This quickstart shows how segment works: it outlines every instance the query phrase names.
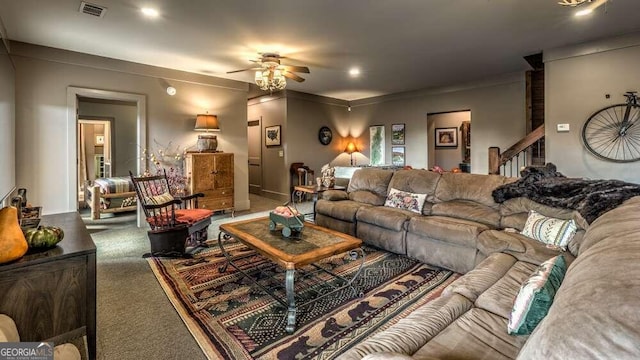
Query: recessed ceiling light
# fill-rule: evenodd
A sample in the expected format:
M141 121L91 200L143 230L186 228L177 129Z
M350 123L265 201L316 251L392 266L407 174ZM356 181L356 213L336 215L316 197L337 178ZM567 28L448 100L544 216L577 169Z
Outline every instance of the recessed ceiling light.
M148 17L154 18L159 16L159 12L155 9L151 8L142 8L141 11L143 14L144 15Z
M166 91L168 95L173 96L177 93L177 91L174 87L170 86L168 87L167 87Z
M360 75L360 69L354 67L349 70L349 75L352 77L356 77Z

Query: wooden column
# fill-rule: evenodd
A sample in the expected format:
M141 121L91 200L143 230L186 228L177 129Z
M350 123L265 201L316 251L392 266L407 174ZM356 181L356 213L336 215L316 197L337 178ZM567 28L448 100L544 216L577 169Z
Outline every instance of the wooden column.
M488 170L489 174L500 174L499 169L501 160L500 157L500 148L498 147L490 147L488 153Z

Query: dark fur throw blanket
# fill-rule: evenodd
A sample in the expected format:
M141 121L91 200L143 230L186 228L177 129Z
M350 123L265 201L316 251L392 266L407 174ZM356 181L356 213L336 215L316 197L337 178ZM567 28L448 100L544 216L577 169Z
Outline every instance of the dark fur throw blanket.
M522 170L520 179L512 183L500 186L493 191L492 196L496 202L501 203L511 198L524 197L541 204L550 206L577 210L589 224L604 213L615 208L631 197L640 195L640 185L616 180L592 180L577 178L568 178L556 171L556 165L549 163L544 167L528 167Z

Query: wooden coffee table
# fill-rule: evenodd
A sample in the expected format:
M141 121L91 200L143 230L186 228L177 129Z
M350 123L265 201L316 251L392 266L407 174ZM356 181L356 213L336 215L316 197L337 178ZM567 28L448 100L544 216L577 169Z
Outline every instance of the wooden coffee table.
M252 281L287 309L287 324L285 330L291 334L295 329L297 309L347 288L351 289L356 297L364 295L353 286L353 281L360 275L365 259L364 251L360 248L362 241L354 237L306 222L297 238L285 238L281 233L281 224L274 231L269 230L269 217L254 219L222 224L218 238L219 247L228 261L220 268L220 272L225 272L229 264ZM286 299L257 281L249 272L244 270L234 262L254 254L233 256L225 250L223 240L234 238L260 254L272 262L282 267L285 271L285 279L284 284ZM312 299L300 304L296 302L295 284L296 272L302 272L305 277L313 276L322 273L339 280L340 286L331 285L331 290L318 294ZM360 267L349 280L315 263L332 256L347 252L352 260L357 260L360 252Z

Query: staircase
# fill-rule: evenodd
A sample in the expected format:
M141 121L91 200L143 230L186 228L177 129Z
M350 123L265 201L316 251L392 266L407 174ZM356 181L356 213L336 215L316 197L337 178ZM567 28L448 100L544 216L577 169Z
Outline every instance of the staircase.
M489 174L495 174L513 177L519 177L520 170L527 166L545 165L544 150L544 144L545 126L541 125L503 152L501 152L499 147L489 147Z

